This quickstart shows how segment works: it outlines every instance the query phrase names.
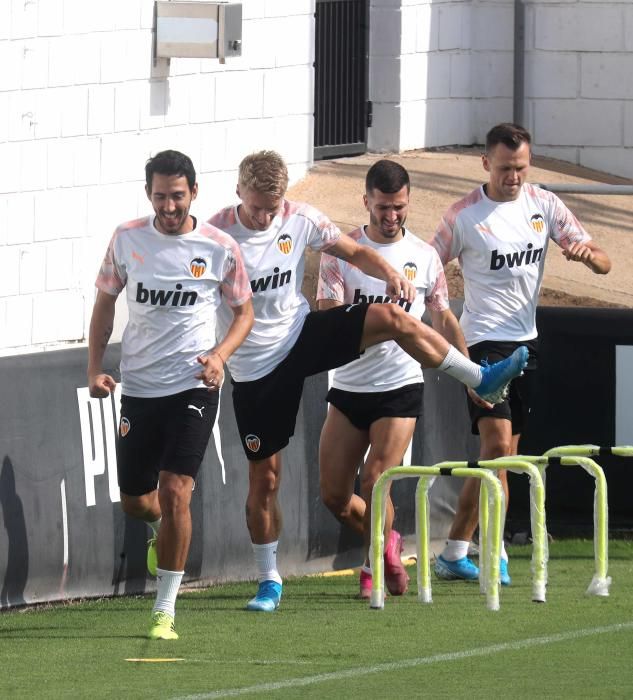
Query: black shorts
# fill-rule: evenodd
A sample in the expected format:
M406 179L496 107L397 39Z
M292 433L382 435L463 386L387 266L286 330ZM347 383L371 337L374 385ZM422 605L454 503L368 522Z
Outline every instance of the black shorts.
M206 449L216 416L218 404L218 392L210 392L200 387L165 397L149 398L140 398L123 395L121 401L121 415L117 445L117 471L120 490L129 496L139 496L157 489L159 471L163 470L189 476L195 480Z
M392 390L380 392L352 392L331 388L327 395L326 400L338 409L358 430L368 431L372 423L382 418L403 417L412 417L419 418L422 412L424 383L420 382Z
M471 422L472 435L479 435L478 422L481 418L488 417L502 418L512 421L512 435L522 434L529 415L534 384L535 372L537 365L537 354L538 346L537 339L523 342L485 341L476 344L468 348L471 361L478 364L486 358L490 364L509 357L517 347L524 345L528 347L529 353L528 363L523 375L511 381L507 398L489 410L478 406L468 397L468 406Z
M246 382L233 382L233 403L242 445L248 460L254 461L266 458L278 452L287 445L294 432L305 377L346 364L360 357L360 347L368 304L357 304L337 307L323 311L314 311L309 313L296 343L285 359L269 374L257 380Z

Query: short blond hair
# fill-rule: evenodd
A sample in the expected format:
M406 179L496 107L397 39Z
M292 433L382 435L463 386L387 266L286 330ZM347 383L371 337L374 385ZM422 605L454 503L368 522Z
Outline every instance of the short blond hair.
M248 188L264 194L283 197L288 186L288 174L287 167L282 157L277 152L270 150L264 150L247 155L241 162L239 168L238 182L241 187Z

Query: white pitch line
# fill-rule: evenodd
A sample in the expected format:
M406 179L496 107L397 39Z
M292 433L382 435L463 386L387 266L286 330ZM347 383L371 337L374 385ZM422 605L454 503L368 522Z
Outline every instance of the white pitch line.
M60 486L62 513L62 522L63 544L63 565L65 569L68 566L69 558L68 531L67 501L66 494L65 479L62 479Z
M172 700L210 700L252 694L264 694L279 690L314 685L326 682L354 678L371 674L396 671L442 662L455 661L468 658L491 655L506 651L512 651L608 633L624 631L633 629L633 621L573 631L503 643L457 652L452 652L352 669L297 678L245 687L220 690L177 697Z

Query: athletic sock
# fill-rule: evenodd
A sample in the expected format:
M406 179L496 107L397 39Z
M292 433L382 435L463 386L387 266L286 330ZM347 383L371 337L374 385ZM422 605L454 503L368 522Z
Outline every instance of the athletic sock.
M153 611L162 611L174 617L175 615L175 602L184 572L185 571L176 572L157 568L157 579L158 585L156 598Z
M162 519L160 516L157 520L153 521L146 521L148 526L152 529L154 537L157 537L159 529Z
M449 375L457 379L469 387L474 388L478 387L482 381L482 375L481 366L476 364L456 349L454 346L450 345L448 352L444 359L437 369L445 372Z
M278 541L265 544L252 544L258 576L259 583L269 580L282 584L282 580L278 571L276 557L277 553Z
M446 561L456 561L467 556L469 545L469 541L447 539L445 547L441 555Z
M503 560L508 561L508 557L505 546L505 542L502 540L501 546L500 557Z

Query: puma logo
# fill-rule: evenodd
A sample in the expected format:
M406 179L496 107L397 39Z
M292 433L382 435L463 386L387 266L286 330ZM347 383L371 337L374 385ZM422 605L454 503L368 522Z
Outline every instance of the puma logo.
M192 409L198 412L201 418L203 417L203 414L202 413L205 407L206 406L203 406L199 408L191 404L190 403L187 407L188 409Z

